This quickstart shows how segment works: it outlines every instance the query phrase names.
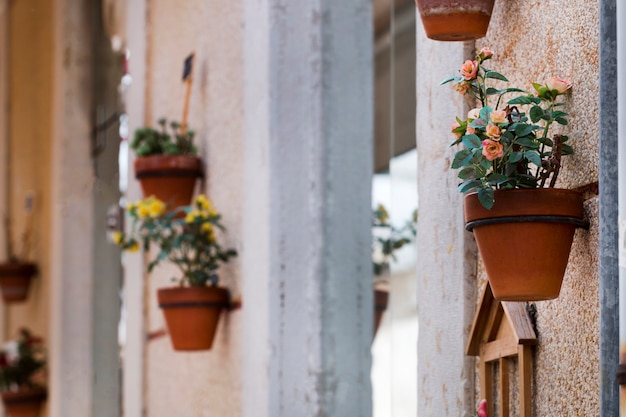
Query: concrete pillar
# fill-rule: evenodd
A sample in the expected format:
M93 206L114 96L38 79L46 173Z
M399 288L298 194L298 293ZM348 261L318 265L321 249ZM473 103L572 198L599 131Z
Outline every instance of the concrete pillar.
M373 133L372 26L371 3L358 0L245 0L245 164L244 247L242 252L244 344L243 385L243 417L366 417L371 415L370 350L372 335L372 284L370 210Z
M87 1L70 2L61 0L54 3L54 84L52 148L52 239L50 243L51 255L51 337L49 349L50 363L49 389L50 395L48 406L51 417L87 417L92 415L92 389L94 380L92 335L93 257L93 237L92 232L94 225L93 185L94 179L91 157L92 83L92 55L90 39L90 9Z
M426 38L419 18L417 29L417 111L416 122L417 130L419 215L417 238L418 264L417 268L419 333L418 340L418 416L468 416L473 407L474 368L472 359L465 356L465 346L475 307L476 254L471 234L465 231L462 210L463 197L457 190L458 181L455 170L450 169L455 150L448 146L453 140L449 127L457 116L463 116L469 109L462 97L448 85L439 86L439 81L455 72L466 59L473 56L474 44L457 42L446 43L433 41Z

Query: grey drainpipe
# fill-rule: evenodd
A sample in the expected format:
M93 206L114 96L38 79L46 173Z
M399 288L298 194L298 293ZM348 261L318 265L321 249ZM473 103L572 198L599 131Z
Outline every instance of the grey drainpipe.
M619 386L617 382L617 372L619 360L619 304L617 295L619 291L618 236L618 201L617 192L618 188L617 127L617 65L616 0L599 0L600 12L599 65L599 118L600 126L599 149L599 248L600 347L600 417L613 417L619 415Z
M622 1L618 1L616 5L617 68L622 70L617 72L617 106L618 115L617 119L618 163L618 182L621 186L618 192L619 238L618 243L619 274L620 288L619 297L620 311L620 362L618 372L619 385L626 385L626 349L621 347L626 345L626 191L624 187L626 181L626 70L626 26L626 4ZM626 404L622 404L622 410Z

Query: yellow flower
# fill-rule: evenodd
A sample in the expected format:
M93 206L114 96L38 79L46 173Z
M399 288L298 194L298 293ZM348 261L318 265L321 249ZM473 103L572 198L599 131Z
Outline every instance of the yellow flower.
M113 234L112 238L114 243L117 245L121 245L123 242L124 234L120 231L115 231Z
M386 223L389 217L388 213L384 205L380 204L379 204L376 210L380 212L379 219L382 223Z
M127 212L131 213L137 209L137 205L134 203L129 203L126 208Z
M199 211L195 210L186 215L185 220L186 223L193 223L196 219L197 217L201 217L201 213Z
M149 210L150 216L154 218L154 217L158 217L162 215L164 213L165 209L165 204L161 200L154 198L150 203Z
M134 240L127 248L127 250L130 252L137 252L139 249L139 244L135 241Z
M213 232L213 228L211 223L205 222L207 223L203 223L201 227L201 230L206 233L211 233Z
M142 200L137 203L137 208L136 213L137 211L137 215L140 219L144 219L150 216L150 211L147 200Z
M204 210L208 210L211 205L210 201L209 201L205 195L202 194L197 196L196 200L196 204L200 209Z

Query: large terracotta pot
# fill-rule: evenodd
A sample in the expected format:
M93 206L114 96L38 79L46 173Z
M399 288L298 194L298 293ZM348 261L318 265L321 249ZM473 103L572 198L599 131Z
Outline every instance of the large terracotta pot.
M46 390L42 388L37 389L3 392L1 396L8 417L39 417L41 407L47 396Z
M375 336L379 327L383 314L386 310L388 305L389 294L388 290L376 289L374 291L374 336Z
M495 298L506 301L533 301L553 299L558 297L568 260L575 229L584 225L583 216L583 194L577 191L561 189L529 189L527 190L503 190L495 192L495 203L491 210L485 209L478 200L476 192L466 195L464 200L466 228L473 231Z
M216 287L171 287L158 289L158 302L163 311L173 348L182 351L205 350L211 349L217 328L220 315L223 309L228 308L229 304L229 293L227 289Z
M442 41L461 41L472 40L484 37L486 35L494 4L494 0L416 0L416 2L427 37L431 39Z
M136 177L140 183L144 197L154 196L163 201L172 209L190 204L193 194L197 178L202 176L202 166L201 159L194 155L154 155L136 158L134 164Z
M26 262L9 262L0 264L0 289L3 300L7 303L21 302L27 299L30 282L37 272L37 267L35 264Z

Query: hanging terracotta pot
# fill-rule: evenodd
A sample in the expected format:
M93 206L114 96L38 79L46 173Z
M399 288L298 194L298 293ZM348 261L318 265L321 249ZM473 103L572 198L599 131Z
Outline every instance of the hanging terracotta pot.
M388 290L379 289L375 289L374 292L374 336L375 336L379 327L383 314L386 310L388 305L389 294Z
M464 198L466 229L473 232L495 298L504 301L534 301L558 298L576 227L584 227L583 214L583 198L580 192L572 190L549 189L503 190L495 191L495 203L491 210L485 209L478 200L476 193L467 194Z
M6 303L21 302L27 299L30 282L33 277L37 272L37 267L35 264L26 262L9 262L0 264L0 290L3 299Z
M494 4L494 0L416 0L416 2L427 37L431 39L442 41L462 41L478 39L485 36L488 28Z
M223 310L229 307L229 293L227 289L218 287L172 287L158 289L158 303L164 314L172 345L175 350L186 351L211 349L217 328L220 315Z
M197 179L203 175L201 159L194 155L152 155L145 157L139 157L135 159L134 165L136 177L140 182L144 198L154 196L163 201L172 209L190 204Z
M7 413L8 417L38 417L43 403L47 397L47 391L43 388L36 388L34 389L16 391L8 391L1 394L4 407Z

